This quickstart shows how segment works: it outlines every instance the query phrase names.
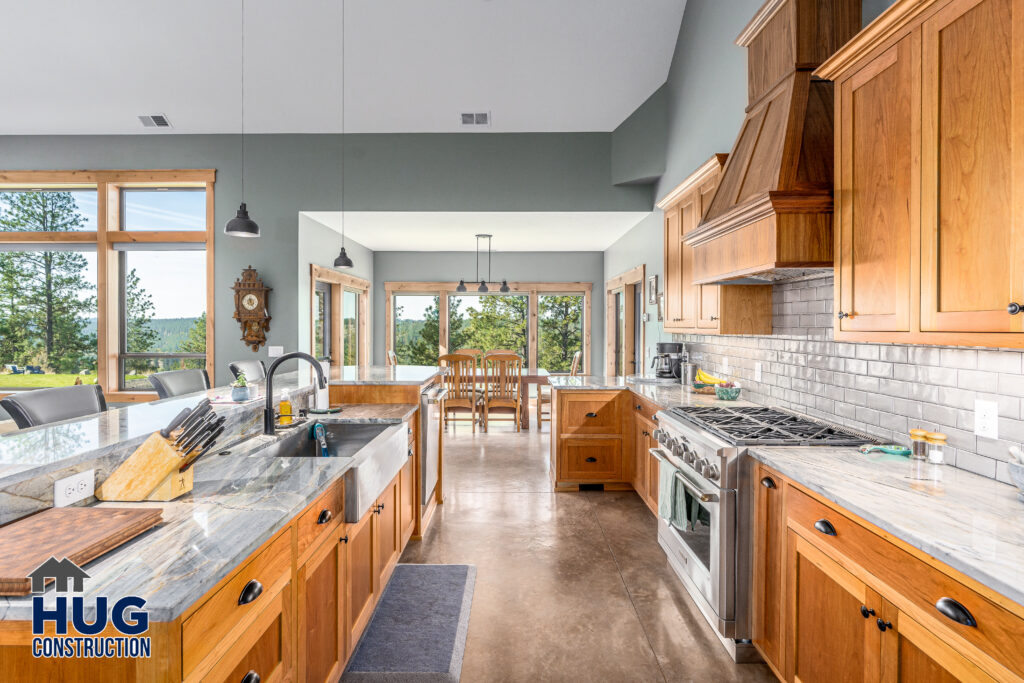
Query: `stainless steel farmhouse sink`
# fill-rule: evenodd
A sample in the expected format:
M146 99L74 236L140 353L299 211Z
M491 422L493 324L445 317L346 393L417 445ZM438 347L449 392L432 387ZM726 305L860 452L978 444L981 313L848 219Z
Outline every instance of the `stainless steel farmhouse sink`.
M407 462L409 455L407 432L403 424L344 424L324 422L327 441L328 457L353 459L352 466L345 473L345 522L357 522L365 513ZM255 451L252 455L282 457L322 457L317 442L310 438L310 425L302 425L286 436L282 436L266 447Z

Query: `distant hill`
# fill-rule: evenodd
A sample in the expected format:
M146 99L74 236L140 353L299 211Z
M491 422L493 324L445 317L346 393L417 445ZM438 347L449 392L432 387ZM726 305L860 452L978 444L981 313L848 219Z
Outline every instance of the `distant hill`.
M150 321L150 327L157 332L158 336L155 346L150 350L156 352L175 352L179 350L196 318L180 318L154 319ZM84 331L88 334L96 334L96 318L89 318L86 323Z

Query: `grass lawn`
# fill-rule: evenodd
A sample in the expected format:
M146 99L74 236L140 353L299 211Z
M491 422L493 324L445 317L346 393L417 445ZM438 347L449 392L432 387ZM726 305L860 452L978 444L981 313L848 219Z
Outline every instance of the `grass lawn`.
M0 375L0 388L13 388L24 389L45 388L74 385L76 378L81 377L82 384L95 384L97 380L97 375L57 374L13 374L5 373Z

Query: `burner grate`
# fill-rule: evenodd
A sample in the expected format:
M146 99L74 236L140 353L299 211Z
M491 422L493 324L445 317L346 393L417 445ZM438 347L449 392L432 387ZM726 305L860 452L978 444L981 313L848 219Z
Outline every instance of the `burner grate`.
M875 439L844 428L794 413L774 408L756 407L734 408L693 406L672 408L671 413L702 428L737 446L760 445L831 445L836 446L859 445L866 443L878 443Z

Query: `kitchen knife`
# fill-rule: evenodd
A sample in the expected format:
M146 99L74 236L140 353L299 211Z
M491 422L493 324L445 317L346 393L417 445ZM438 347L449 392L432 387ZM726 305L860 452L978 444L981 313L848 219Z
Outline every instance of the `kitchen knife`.
M184 444L201 430L206 422L211 419L215 419L212 413L208 413L196 421L186 421L188 424L182 429L174 443L175 447L181 449Z
M176 415L168 425L164 429L160 430L160 434L164 439L168 439L173 431L183 424L183 422L187 419L191 412L191 408L186 407Z
M210 403L209 399L202 399L192 410L191 414L182 426L183 430L193 426L197 421L201 419L212 409Z
M189 458L178 470L183 471L187 469L210 450L211 451L216 440L224 431L224 427L222 423L217 429L208 435L199 448L197 454L193 457Z
M210 432L218 419L215 414L211 413L200 423L195 428L191 435L184 440L179 447L179 452L186 453L195 445L201 442L204 437L204 433Z

